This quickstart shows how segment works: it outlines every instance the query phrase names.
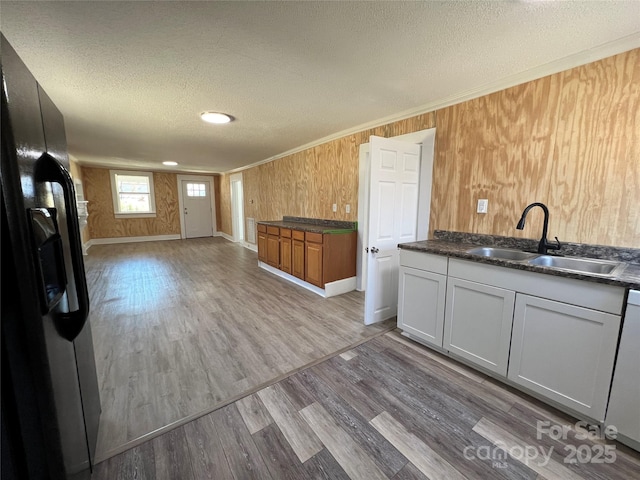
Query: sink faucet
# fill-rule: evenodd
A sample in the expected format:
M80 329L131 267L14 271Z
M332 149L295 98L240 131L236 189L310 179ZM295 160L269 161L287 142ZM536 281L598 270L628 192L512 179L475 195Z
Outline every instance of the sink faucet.
M557 243L553 244L547 242L547 235L549 215L549 211L545 204L536 202L531 204L526 207L516 227L519 230L523 230L525 224L525 220L528 213L533 207L541 207L544 213L544 219L542 235L538 247L538 253L543 254L547 254L547 249L556 250L560 250L561 245L557 237L555 237Z

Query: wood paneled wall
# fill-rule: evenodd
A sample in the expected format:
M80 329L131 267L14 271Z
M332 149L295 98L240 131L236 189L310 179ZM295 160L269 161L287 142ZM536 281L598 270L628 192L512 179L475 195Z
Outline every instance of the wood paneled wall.
M219 230L231 236L233 235L232 228L231 198L230 179L230 175L223 175L220 176L220 213Z
M70 174L74 180L80 180L83 184L83 188L84 190L84 185L81 168L79 164L75 161L69 158ZM81 229L81 240L84 244L89 241L91 237L90 236L88 225Z
M213 177L214 189L215 210L216 216L216 226L215 231L221 231L221 224L222 220L221 209L221 194L220 190L221 186L221 175L216 175Z
M543 216L539 208L532 211L524 231L514 229L524 208L530 203L538 201L546 204L550 211L549 236L568 241L640 248L640 49L628 52L437 111L434 175L430 222L431 228L478 233L539 238ZM489 214L475 214L476 203L481 197L489 200Z
M539 238L542 218L539 208L532 211L523 232L516 231L515 226L525 205L537 201L545 203L551 211L549 235L566 241L624 246L640 248L640 49L628 52L433 112L358 133L243 171L246 216L262 220L278 219L285 215L357 220L358 146L368 141L370 135L390 137L437 126L436 136L430 228L500 235ZM222 230L231 235L231 215L228 176L224 176L221 185ZM489 214L475 214L476 203L481 197L489 200ZM338 212L334 214L331 210L332 203L338 203ZM343 207L351 203L351 214L346 214Z
M516 231L515 225L524 207L535 200L545 203L551 211L549 235L559 240L640 248L640 49L625 53L439 110L344 137L243 171L245 216L263 220L278 219L285 215L357 221L358 169L359 145L368 141L370 135L389 137L437 126L430 225L434 229L538 238L541 230L542 212L532 211L524 231ZM180 234L176 175L172 173L154 173L158 216L154 219L114 219L108 169L82 167L81 174L90 212L88 229L90 238L175 234ZM217 229L232 236L229 174L215 177ZM489 214L474 213L478 198L489 198ZM345 204L351 204L351 214L345 212ZM333 213L332 203L338 204L338 211Z
M180 234L180 227L177 179L176 173L154 172L154 185L156 205L156 218L148 218L117 219L114 215L110 176L109 169L81 166L85 198L89 201L88 208L89 212L88 223L89 232L92 239L103 238L166 235Z
M280 219L285 215L305 217L357 221L358 197L358 168L360 144L368 142L371 135L389 137L435 127L435 117L432 112L347 136L243 171L244 212L246 217L252 217L258 220L273 220ZM230 210L229 206L229 231L223 230L231 235ZM331 206L337 204L338 211L334 213ZM345 210L347 203L351 208L349 215Z

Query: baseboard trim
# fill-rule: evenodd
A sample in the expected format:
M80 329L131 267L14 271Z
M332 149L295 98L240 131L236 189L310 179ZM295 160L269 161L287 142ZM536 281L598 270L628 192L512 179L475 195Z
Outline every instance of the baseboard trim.
M354 277L347 278L339 280L325 284L326 298L331 297L343 294L351 291L356 290L356 285L357 283L355 275Z
M315 286L294 276L282 271L263 262L258 261L258 266L263 269L271 273L291 282L308 290L322 297L326 298L326 294L325 290Z
M233 237L223 232L222 232L219 231L214 233L214 236L220 236L224 238L229 241L234 242L234 241Z
M356 284L356 277L352 277L325 284L325 289L320 288L274 267L258 260L259 267L271 273L302 287L324 298L327 298L339 295L355 290Z
M181 240L180 234L175 234L173 235L163 235L147 236L125 237L98 238L92 239L88 242L90 245L116 244L127 243L149 242L154 241Z
M248 242L244 242L244 247L252 251L257 252L257 246L256 244L252 244Z

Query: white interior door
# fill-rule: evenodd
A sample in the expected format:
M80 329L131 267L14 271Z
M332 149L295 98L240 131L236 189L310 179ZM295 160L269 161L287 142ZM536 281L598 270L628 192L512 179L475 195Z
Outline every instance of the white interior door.
M435 135L436 129L432 128L407 134L391 137L391 139L408 143L421 145L420 179L419 184L418 213L418 221L416 241L427 240L428 236L431 198ZM365 291L367 283L367 254L364 249L368 244L369 205L370 199L369 193L370 183L370 147L369 143L360 144L359 159L358 219L358 241L356 279L358 291Z
M185 238L189 238L208 237L213 235L213 222L210 183L205 181L182 180L183 211L185 231Z
M237 174L233 174L230 179L231 185L232 220L233 238L233 242L242 242L244 239L244 227L243 194L242 173Z
M365 295L365 324L373 324L397 315L398 275L398 244L416 240L419 190L421 146L390 139L372 136L370 140L370 170L368 239L367 270L367 283Z

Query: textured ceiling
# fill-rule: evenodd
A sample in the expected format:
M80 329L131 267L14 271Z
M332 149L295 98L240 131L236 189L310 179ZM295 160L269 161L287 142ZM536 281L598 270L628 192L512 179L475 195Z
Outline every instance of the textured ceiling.
M65 116L70 153L84 164L162 169L161 161L176 160L181 170L223 172L260 161L345 130L428 108L511 78L532 79L542 66L573 57L591 61L584 52L601 52L604 57L640 45L640 1L528 1L383 2L0 2L0 28ZM197 115L204 110L224 111L236 117L236 122L216 127L202 122Z

